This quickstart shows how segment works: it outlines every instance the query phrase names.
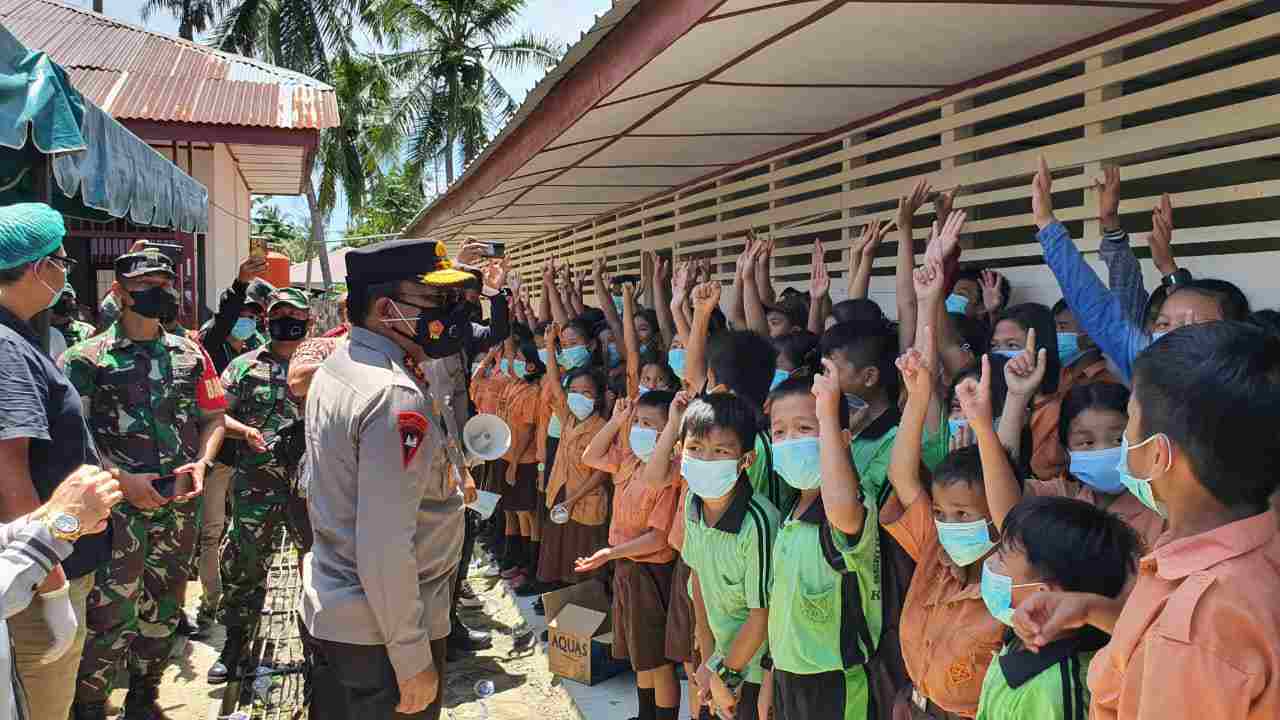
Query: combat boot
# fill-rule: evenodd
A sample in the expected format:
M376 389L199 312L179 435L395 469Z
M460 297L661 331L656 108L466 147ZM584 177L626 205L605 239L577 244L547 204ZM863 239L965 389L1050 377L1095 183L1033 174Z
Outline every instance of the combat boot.
M170 716L166 715L157 704L159 678L143 678L131 676L129 689L125 699L124 708L119 720L171 720Z
M227 682L232 676L237 674L247 639L245 628L238 626L227 626L227 634L225 643L217 660L209 670L207 676L207 681L211 684L221 684Z
M106 708L105 704L99 703L86 703L74 702L72 708L72 720L106 720Z

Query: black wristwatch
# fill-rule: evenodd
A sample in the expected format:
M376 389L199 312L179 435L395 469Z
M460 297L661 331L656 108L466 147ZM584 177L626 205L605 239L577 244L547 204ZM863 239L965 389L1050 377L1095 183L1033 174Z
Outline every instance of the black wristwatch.
M1181 268L1174 272L1163 277L1161 281L1162 287L1171 288L1186 284L1191 282L1193 278L1189 270Z
M772 670L774 666L772 659L771 654L767 653L761 657L760 664L761 669L767 671Z

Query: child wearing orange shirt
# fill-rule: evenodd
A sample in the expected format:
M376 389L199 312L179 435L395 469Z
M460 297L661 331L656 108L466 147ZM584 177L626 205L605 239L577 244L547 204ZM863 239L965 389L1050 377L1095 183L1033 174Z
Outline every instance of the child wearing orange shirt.
M510 366L513 379L501 397L501 412L511 431L510 447L502 459L505 464L503 506L510 523L513 519L517 526L523 552L518 565L520 573L511 579L517 596L528 596L542 592L542 587L536 580L536 565L540 550L541 535L538 520L539 501L537 487L538 475L536 433L542 379L546 370L532 342L525 342L518 347Z
M512 378L502 370L503 346L497 346L485 354L474 372L469 386L471 399L478 414L502 415L500 411L502 395L511 383ZM507 519L504 514L502 525L506 544L502 551L499 567L508 577L513 573L523 552L518 531L518 525L513 518ZM504 493L505 466L502 459L484 463L479 482L481 488L500 495ZM508 369L511 363L505 360Z
M675 553L668 543L679 494L678 470L668 458L652 458L658 433L666 424L673 393L652 391L634 401L624 398L617 401L612 419L597 433L582 458L589 467L614 475L614 493L608 545L576 563L578 573L591 572L613 561L614 658L629 659L636 674L640 716L674 720L680 702L680 688L674 669L665 652L665 627L673 577ZM666 473L668 484L654 486L641 480L641 475L651 470ZM663 467L648 468L651 459Z

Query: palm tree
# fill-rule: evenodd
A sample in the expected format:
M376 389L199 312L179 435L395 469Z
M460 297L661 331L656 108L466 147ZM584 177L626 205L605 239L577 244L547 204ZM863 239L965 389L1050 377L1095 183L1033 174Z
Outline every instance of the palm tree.
M380 58L394 78L402 78L389 121L408 142L408 171L420 183L428 163L443 155L447 183L454 182L454 163L459 151L464 164L474 160L489 139L488 128L499 126L515 113L518 105L492 73L491 68L520 69L540 65L548 69L558 62L563 52L560 44L528 32L506 41L526 0L384 0L380 7L382 34L391 51ZM378 150L389 153L394 149L384 143ZM402 49L414 42L418 47Z
M212 0L146 0L139 13L143 21L148 21L155 12L162 11L169 12L179 19L178 36L191 42L195 33L202 33L212 26L214 18L214 6Z
M222 50L256 57L270 63L311 76L334 87L342 125L322 131L317 153L320 170L319 190L309 173L305 179L305 192L311 216L311 243L319 252L322 276L326 289L332 284L325 239L326 219L335 206L339 191L343 194L352 213L358 213L363 206L367 176L375 170L370 150L374 141L382 142L382 119L390 102L390 85L380 65L355 51L353 37L358 26L368 26L374 19L369 0L237 0L228 9L215 32L212 43Z

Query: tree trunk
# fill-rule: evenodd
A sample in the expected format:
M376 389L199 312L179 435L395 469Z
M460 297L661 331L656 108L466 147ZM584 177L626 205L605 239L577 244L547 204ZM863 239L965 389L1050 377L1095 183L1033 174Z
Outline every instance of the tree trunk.
M317 246L323 283L326 292L332 288L332 278L326 244L324 238L325 217L319 206L310 174L308 173L305 180L306 195L311 216L311 241Z
M93 11L100 14L104 12L104 0L93 0Z
M179 37L189 41L193 41L192 25L190 21L190 15L192 10L190 1L188 0L182 4L182 13L180 19L180 24L178 30Z
M454 138L452 133L448 133L445 151L445 165L447 186L451 186L454 180Z

